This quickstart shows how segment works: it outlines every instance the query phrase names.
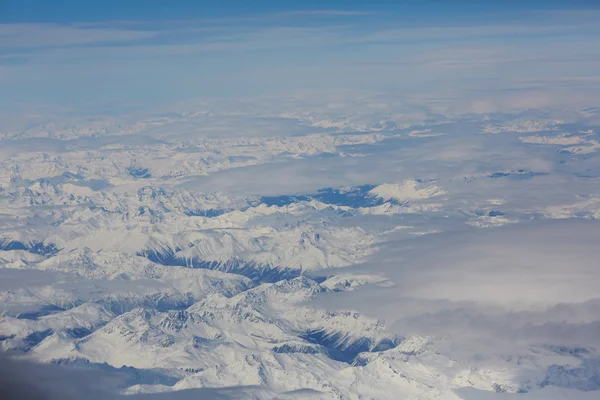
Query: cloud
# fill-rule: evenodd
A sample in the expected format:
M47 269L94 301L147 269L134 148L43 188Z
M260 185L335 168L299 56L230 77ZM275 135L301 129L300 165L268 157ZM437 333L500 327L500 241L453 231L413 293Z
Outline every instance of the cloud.
M478 342L485 346L493 342L497 352L509 352L514 340L519 340L519 346L545 343L598 346L600 329L600 296L597 290L600 280L597 262L600 252L596 243L600 238L597 221L563 220L523 223L486 230L466 230L427 235L409 240L391 240L381 246L372 258L356 270L385 275L394 285L390 287L364 287L348 293L317 298L316 305L334 309L344 308L359 311L369 316L386 320L390 328L401 334L441 335L450 334L457 347L469 346L469 341Z
M381 14L380 12L374 11L363 11L341 10L296 10L298 11L293 11L267 14L270 16L301 16L305 15L310 16L364 16Z
M591 103L597 89L573 83L552 83L562 77L596 79L600 56L595 45L598 28L590 18L578 23L571 17L555 14L533 13L518 21L502 16L493 21L469 19L453 21L426 20L418 26L399 15L359 13L334 10L301 10L282 15L248 15L241 20L133 21L106 21L90 24L22 24L0 26L0 80L5 88L0 97L3 106L16 101L57 103L57 96L77 108L86 103L106 101L138 102L145 103L187 99L200 96L238 97L316 89L334 90L340 88L394 90L431 102L453 97L447 108L458 114L471 111L476 113L513 112L525 108L558 108L564 105Z
M399 16L385 16L378 12L334 10L300 10L296 11L252 15L241 18L205 19L162 22L116 21L62 25L58 24L0 24L0 48L29 47L43 48L57 46L109 43L127 44L133 47L144 47L157 49L173 47L170 51L207 51L236 49L240 48L259 49L295 46L309 47L313 46L356 45L391 43L397 44L433 41L459 41L472 38L482 41L492 37L505 37L518 36L531 39L539 35L574 34L586 35L597 31L597 26L588 20L578 22L561 20L559 14L552 19L518 23L507 21L494 24L489 24L474 20L457 22L450 24L437 21L426 21L417 27L402 19L394 20ZM333 18L314 23L296 19L302 16L328 16ZM371 18L365 23L361 23L361 17L379 17L382 23L376 25ZM139 40L160 38L160 46L151 40L139 46ZM400 28L390 28L390 21L396 21ZM351 22L345 22L343 17L356 16ZM186 43L180 43L183 36Z
M86 45L103 43L130 42L150 38L158 34L152 31L130 30L124 30L111 28L97 29L85 28L69 25L47 24L4 24L0 26L0 50L22 50L26 48L43 48L78 45Z
M13 360L0 353L0 397L4 400L78 400L83 398L91 400L112 400L116 399L155 400L169 399L182 400L224 400L246 398L255 398L259 395L269 395L269 391L254 387L213 388L185 390L174 392L147 394L117 395L126 377L125 372L120 372L116 369L112 372L106 372L91 368L75 368L53 365L41 365L26 361Z
M1 399L14 400L20 399L27 400L65 400L85 398L92 400L99 400L113 398L115 389L121 380L118 374L111 374L98 371L64 368L48 365L41 365L28 362L11 360L4 355L0 355L0 395Z

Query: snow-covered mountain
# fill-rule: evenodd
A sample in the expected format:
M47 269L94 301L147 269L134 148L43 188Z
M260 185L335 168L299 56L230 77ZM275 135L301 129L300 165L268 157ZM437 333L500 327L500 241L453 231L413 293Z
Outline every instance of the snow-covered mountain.
M552 219L593 219L600 215L600 170L594 155L597 142L594 128L575 127L541 113L515 116L432 118L433 123L404 124L406 114L323 112L302 108L255 114L249 104L237 112L197 110L126 122L110 119L73 125L51 124L3 134L0 160L0 348L12 357L54 366L57 370L115 374L123 378L110 389L112 396L208 392L225 398L282 399L441 399L510 398L593 398L600 389L598 326L600 309L592 291L599 273L587 262L594 257L594 230L568 249L558 236L545 236L546 245L527 239L534 254L549 254L546 277L538 268L519 273L519 260L499 253L503 240L486 233L498 229L514 229ZM506 287L539 289L536 300L523 296L506 306L498 294ZM460 238L464 233L483 238L481 244L468 249L444 244L445 238ZM555 282L580 284L579 298ZM546 289L556 294L550 304L540 302ZM461 251L468 251L467 261L452 262ZM483 295L472 286L488 288ZM565 275L565 264L574 276Z

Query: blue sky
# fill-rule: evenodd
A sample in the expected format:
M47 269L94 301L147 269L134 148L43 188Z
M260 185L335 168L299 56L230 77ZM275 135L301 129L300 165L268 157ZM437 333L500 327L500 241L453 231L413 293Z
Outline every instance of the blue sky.
M182 0L173 1L157 0L105 0L101 1L61 0L52 1L36 0L3 0L0 4L0 19L4 22L74 22L122 19L145 20L185 19L192 17L236 17L253 14L307 10L363 11L392 12L424 17L470 13L483 13L523 10L560 9L582 9L597 6L597 2L593 0L508 0L493 2L470 0L428 0L414 1L400 0L396 1L384 0L361 1L357 0L343 0L259 1L226 0L222 1Z
M420 94L438 92L443 96L545 87L565 85L570 80L574 82L571 87L597 85L600 50L598 45L600 8L596 1L511 1L495 2L463 1L387 2L331 1L273 2L135 1L65 1L3 0L0 4L0 84L4 89L0 95L0 105L9 111L34 103L46 106L66 106L83 111L117 109L126 104L144 108L192 98L215 97L243 97L311 90L348 89L367 91L397 91Z

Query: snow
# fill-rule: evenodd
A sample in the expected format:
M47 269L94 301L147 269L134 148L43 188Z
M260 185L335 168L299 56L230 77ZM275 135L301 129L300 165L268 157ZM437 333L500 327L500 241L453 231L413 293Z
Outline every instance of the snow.
M565 145L570 145L579 144L585 141L579 136L569 136L565 135L555 136L541 136L537 135L535 136L528 136L519 138L523 143L540 144Z
M399 183L379 185L369 191L370 195L386 200L396 200L400 202L419 200L427 199L433 197L442 195L446 193L443 189L435 185L422 184L414 180L407 180Z
M239 103L240 110L200 107L185 112L121 121L117 118L42 126L5 134L0 157L0 347L12 355L58 370L65 364L74 371L110 372L124 378L121 384L106 387L112 395L277 399L410 399L541 398L594 398L597 392L599 320L596 219L600 216L600 190L596 130L551 117L426 115L428 121L390 108L395 104L375 101L367 112L350 112L343 101L322 108L302 107L255 113L252 104Z
M489 124L484 127L483 132L489 134L497 134L505 132L515 132L524 133L556 130L558 126L566 122L559 120L518 120L510 123L496 124Z

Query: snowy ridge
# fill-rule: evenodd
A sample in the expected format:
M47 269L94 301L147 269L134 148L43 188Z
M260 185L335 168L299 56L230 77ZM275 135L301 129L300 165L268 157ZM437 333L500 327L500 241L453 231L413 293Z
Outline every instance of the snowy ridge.
M384 184L377 186L369 191L369 195L380 198L386 201L390 200L394 200L398 202L403 202L426 199L433 197L442 195L446 193L443 189L435 185L422 184L414 180L408 180L403 182L394 184Z
M496 134L504 132L515 132L524 133L556 130L560 124L564 124L564 121L558 120L519 120L511 123L497 124L489 124L484 127L483 132L490 134Z

